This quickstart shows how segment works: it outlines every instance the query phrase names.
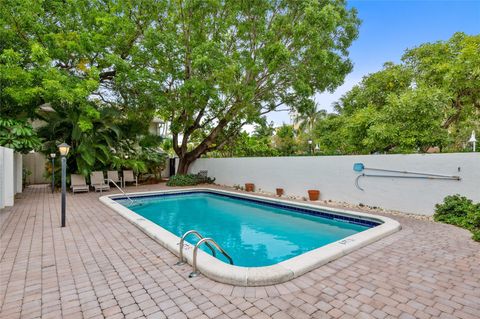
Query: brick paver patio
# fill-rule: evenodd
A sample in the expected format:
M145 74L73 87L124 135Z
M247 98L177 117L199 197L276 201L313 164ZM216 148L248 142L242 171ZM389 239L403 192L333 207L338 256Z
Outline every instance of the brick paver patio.
M29 187L12 208L0 212L0 318L7 318L228 318L467 318L480 318L480 244L471 240L468 232L452 226L423 221L405 216L393 216L404 226L401 231L385 239L370 245L284 284L254 288L236 287L217 283L204 277L189 279L190 266L174 266L177 258L124 219L97 201L99 193L68 195L67 228L59 228L59 193L52 195L46 186ZM138 190L159 189L160 185L138 187Z

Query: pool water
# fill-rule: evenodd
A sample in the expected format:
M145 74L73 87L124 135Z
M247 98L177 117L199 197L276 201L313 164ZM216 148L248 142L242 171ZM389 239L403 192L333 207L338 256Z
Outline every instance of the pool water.
M186 232L193 229L198 231L202 236L213 238L233 259L235 265L249 267L269 266L280 262L370 228L371 226L352 223L342 220L331 219L299 212L284 206L277 206L211 193L192 192L172 195L140 198L142 205L131 205L125 200L116 200L138 214L180 237ZM189 243L194 244L198 241L194 235L186 239ZM217 257L223 261L228 262L218 251ZM202 244L202 250L211 253L206 246Z

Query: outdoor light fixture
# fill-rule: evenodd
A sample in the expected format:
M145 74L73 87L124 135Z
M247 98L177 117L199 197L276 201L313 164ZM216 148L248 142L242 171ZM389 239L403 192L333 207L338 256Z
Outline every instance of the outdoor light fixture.
M69 152L70 148L69 144L63 143L59 145L58 144L58 148L61 156L61 186L62 190L61 201L61 227L65 227L66 221L66 157Z
M55 153L51 153L50 155L52 162L52 186L51 184L52 195L54 192L55 175L54 164L56 155Z
M61 156L64 157L68 155L70 148L69 144L63 143L59 145L58 144L58 148Z
M473 144L473 152L476 152L476 144L477 140L475 135L475 131L473 130L470 138L468 142Z
M311 155L313 153L312 146L313 142L312 139L308 139L309 149Z

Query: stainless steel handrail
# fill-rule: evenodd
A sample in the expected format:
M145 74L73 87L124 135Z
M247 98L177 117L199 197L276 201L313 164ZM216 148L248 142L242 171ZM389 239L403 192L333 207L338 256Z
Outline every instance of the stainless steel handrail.
M116 182L111 179L108 178L104 180L107 180L107 182L110 182L114 184L121 193L129 199L132 204L133 204L137 203L129 197L116 183Z
M211 238L203 238L196 244L193 253L193 258L192 267L193 267L192 271L189 276L191 278L198 276L200 273L197 269L197 255L198 249L201 244L210 242L214 244L217 249L228 259L231 265L233 265L233 259L220 247L216 241Z
M185 240L188 235L193 234L198 238L201 240L205 238L197 231L195 230L189 230L182 236L179 245L179 261L174 265L182 265L186 263L186 261L184 257L183 256L183 249ZM216 258L216 254L214 248L208 243L205 244L210 248L211 252L212 250L212 255Z

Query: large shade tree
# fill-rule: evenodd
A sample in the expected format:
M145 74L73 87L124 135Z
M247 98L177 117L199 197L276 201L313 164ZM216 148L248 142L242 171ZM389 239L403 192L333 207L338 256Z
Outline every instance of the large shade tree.
M139 76L134 80L140 83L149 78L149 86L146 95L158 104L160 114L171 123L174 150L180 159L178 173L186 173L191 163L202 155L221 148L237 137L244 125L255 123L263 115L285 105L291 108L299 107L318 91L333 90L343 82L345 75L351 71L352 65L348 58L348 48L357 35L358 20L354 9L348 9L344 0L298 0L213 1L185 0L166 2L166 14L156 22L155 28L144 33L143 45L132 61Z
M3 113L14 118L33 118L40 105L47 103L61 114L73 110L75 122L70 126L78 127L82 134L95 137L100 130L98 116L108 107L122 114L116 120L138 123L137 130L144 130L155 113L171 123L173 148L180 158L179 173L186 173L190 164L203 154L221 148L236 138L244 125L259 122L263 115L285 105L289 108L302 108L315 93L338 88L353 66L348 58L348 48L357 35L358 20L354 9L348 9L344 0L257 0L253 1L219 0L208 1L198 0L81 0L61 1L5 0L0 9L0 43L2 68L7 74L0 81L9 87L2 92Z

